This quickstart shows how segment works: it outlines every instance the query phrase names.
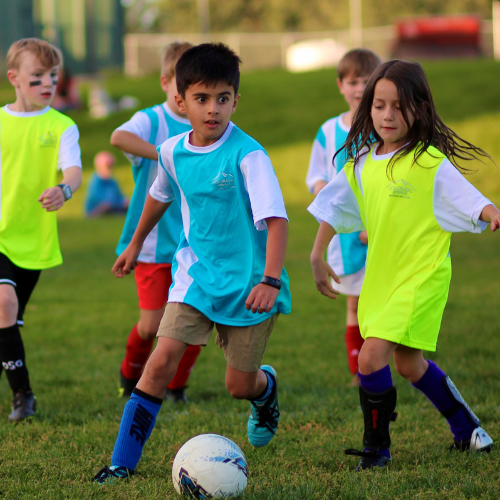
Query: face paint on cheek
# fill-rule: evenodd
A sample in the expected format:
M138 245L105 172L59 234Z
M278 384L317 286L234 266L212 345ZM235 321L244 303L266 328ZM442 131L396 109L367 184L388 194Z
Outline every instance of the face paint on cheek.
M58 80L52 80L52 84L57 86L58 82Z
M29 82L30 87L38 86L42 84L42 81L38 80L33 81Z

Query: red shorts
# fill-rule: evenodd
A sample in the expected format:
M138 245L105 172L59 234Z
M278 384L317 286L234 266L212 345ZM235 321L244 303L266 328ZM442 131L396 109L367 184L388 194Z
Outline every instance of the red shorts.
M169 288L172 283L171 268L171 264L158 263L147 263L139 262L134 272L139 300L139 309L152 310L163 308L167 302Z

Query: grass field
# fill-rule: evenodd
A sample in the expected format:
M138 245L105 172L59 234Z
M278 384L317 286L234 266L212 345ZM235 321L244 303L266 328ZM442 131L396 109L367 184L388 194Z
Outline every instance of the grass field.
M303 185L311 140L321 122L344 109L327 71L293 76L277 70L243 75L242 92L244 97L234 121L255 135L269 150L285 194L290 220L290 240L286 263L292 284L293 313L279 319L264 360L279 371L281 416L279 435L265 449L255 450L246 441L247 402L232 400L224 389L224 358L213 342L203 350L189 383L187 406L165 403L132 482L102 489L88 480L109 461L125 401L117 398L118 372L128 334L138 317L134 279L115 280L110 273L115 246L123 224L122 216L87 221L81 217L82 190L61 212L60 233L65 265L44 272L28 308L23 332L31 375L39 406L36 419L28 425L8 425L11 396L4 375L0 381L0 499L153 499L177 498L170 480L170 463L181 444L194 435L206 432L220 433L239 443L249 460L250 476L244 499L426 499L499 498L499 446L488 456L470 456L446 451L452 440L445 421L424 397L393 372L398 394L398 421L391 426L394 466L383 470L352 474L356 459L343 455L343 449L361 446L362 420L357 390L347 386L350 379L344 347L345 299L334 302L317 294L307 260L318 225L306 211L310 198ZM500 440L499 252L498 235L487 230L481 235L459 234L452 237L453 278L437 352L428 355L448 373L496 442ZM426 64L442 115L468 139L475 141L498 160L498 64L482 61ZM95 151L105 148L111 130L128 117L122 114L94 124L80 112L74 114L82 132L82 146L87 165ZM161 100L154 78L132 81L110 76L109 85L115 95L140 93L143 106ZM482 165L473 180L484 193L498 201L498 167ZM116 170L128 193L132 189L129 170L124 166ZM9 90L0 84L1 102L9 102Z

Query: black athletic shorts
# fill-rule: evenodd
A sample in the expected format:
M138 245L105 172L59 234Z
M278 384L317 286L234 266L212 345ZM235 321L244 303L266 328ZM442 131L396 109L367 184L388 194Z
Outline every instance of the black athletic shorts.
M12 285L15 289L19 305L17 320L18 325L24 325L23 317L24 311L30 297L38 281L41 271L39 270L32 270L21 268L12 263L8 257L1 253L0 254L0 284L7 284Z

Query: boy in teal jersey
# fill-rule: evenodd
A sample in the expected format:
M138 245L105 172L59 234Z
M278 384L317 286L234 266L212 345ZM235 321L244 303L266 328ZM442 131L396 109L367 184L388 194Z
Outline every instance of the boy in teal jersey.
M346 53L340 61L337 70L337 84L349 107L349 111L328 120L321 126L314 140L306 182L310 192L316 196L342 169L346 162L345 154L337 157L334 165L333 156L342 146L347 138L354 114L357 109L367 82L371 74L381 62L379 56L367 49L355 49ZM366 231L341 234L332 239L327 252L327 260L340 279L340 283L335 283L335 290L347 296L347 322L345 337L349 368L353 376L352 385L359 385L358 370L358 356L363 343L359 328L357 313L359 297L365 274L367 247Z
M111 136L111 144L122 150L131 161L135 185L122 234L116 251L119 256L130 242L138 223L149 190L156 176L158 155L156 148L169 138L192 129L185 114L180 113L175 102L177 91L175 79L175 65L180 56L193 45L186 42L174 42L164 48L162 60L161 86L167 97L164 103L138 112L127 122L116 129ZM168 291L172 282L171 273L171 266L174 254L179 242L182 228L181 213L176 207L172 207L161 219L145 240L134 273L139 301L140 318L129 335L126 347L126 353L120 368L120 394L130 396L140 377L152 349L168 297ZM202 347L195 345L190 345L179 364L177 373L166 389L165 397L174 401L186 401L185 392L186 383Z
M82 178L78 128L73 121L50 107L57 84L57 77L62 58L58 49L44 41L33 38L18 40L10 48L7 55L8 77L16 92L16 101L0 109L0 253L0 360L13 393L12 411L8 419L14 423L35 415L36 401L32 391L26 363L24 347L19 328L23 324L23 313L42 270L63 263L58 241L56 213L80 186ZM57 169L63 172L63 184L57 184Z
M187 114L193 127L192 131L170 139L161 146L158 175L147 198L143 213L131 242L115 263L113 270L117 277L128 275L135 266L143 241L173 201L182 212L183 230L172 268L173 283L158 334L158 342L132 395L125 408L110 466L103 468L93 479L101 484L112 478L126 478L133 474L160 409L165 386L172 378L179 362L188 345L207 345L215 323L218 333L216 342L223 350L227 362L226 387L233 398L250 400L251 412L247 425L249 442L257 447L264 446L272 439L278 426L279 414L276 371L269 365L260 366L266 346L279 313L288 314L292 308L288 278L283 266L287 240L287 216L278 182L268 156L261 146L229 121L239 99L239 57L224 44L202 44L185 52L176 65L178 94L175 99L180 111Z

